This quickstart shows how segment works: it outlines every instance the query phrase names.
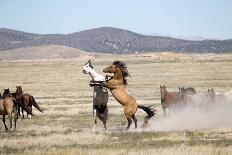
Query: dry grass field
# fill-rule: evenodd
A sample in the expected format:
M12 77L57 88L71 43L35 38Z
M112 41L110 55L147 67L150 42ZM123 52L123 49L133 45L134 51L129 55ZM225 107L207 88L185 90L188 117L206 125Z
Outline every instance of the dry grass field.
M109 107L109 119L107 125L109 131L104 132L102 123L98 120L98 126L95 132L91 130L93 126L92 111L92 89L88 84L90 77L82 73L82 67L88 59L88 57L79 58L70 60L53 60L13 61L0 61L1 74L0 87L2 92L4 88L10 88L11 91L15 91L15 85L21 85L25 92L32 94L35 98L39 105L46 109L42 114L33 107L34 116L30 119L18 119L18 126L17 131L11 133L5 132L2 121L0 124L0 154L65 154L69 155L84 154L129 154L133 155L142 154L172 154L176 155L183 154L195 154L199 155L204 154L232 154L232 125L231 114L225 116L227 121L212 126L216 117L209 118L210 126L205 125L199 126L199 124L204 123L205 117L198 117L197 121L191 122L196 114L194 113L186 113L180 119L172 121L171 118L164 119L160 103L160 98L159 85L164 84L172 91L177 91L179 86L191 86L200 92L206 92L208 88L214 88L217 93L229 92L232 88L232 54L216 55L187 55L168 53L162 53L154 54L153 53L140 55L96 55L90 57L96 70L101 74L104 67L106 67L115 60L121 60L125 62L132 77L127 79L129 84L127 87L128 93L137 99L138 104L149 105L155 106L158 111L157 115L151 120L149 125L145 128L141 127L145 113L139 109L137 113L139 128L135 130L133 124L128 132L124 132L127 122L123 113L123 108L114 99L110 94ZM169 123L168 127L159 125L163 123ZM191 125L188 129L186 123ZM218 118L223 117L220 115L216 115ZM173 126L179 126L175 129Z

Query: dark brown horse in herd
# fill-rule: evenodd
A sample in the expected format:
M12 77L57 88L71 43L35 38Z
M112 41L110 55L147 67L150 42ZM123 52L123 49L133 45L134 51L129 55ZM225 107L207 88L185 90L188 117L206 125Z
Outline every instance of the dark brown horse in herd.
M42 112L42 110L35 101L33 96L32 96L28 94L23 94L23 92L21 86L16 86L16 93L11 93L9 89L4 89L4 92L2 96L0 93L0 115L4 116L3 117L3 122L6 130L8 131L8 127L6 125L5 121L5 117L7 114L10 122L10 132L12 129L12 119L14 119L14 130L16 130L16 124L18 117L20 113L20 107L23 111L24 109L27 113L28 114L33 115L32 110L32 105L36 107L38 110Z
M32 106L33 106L38 110L41 112L43 112L42 108L40 108L32 95L28 94L24 94L21 86L16 86L16 95L15 97L17 101L18 102L24 105L25 106L32 112ZM24 110L22 107L22 118L24 118ZM18 113L20 116L20 106L18 109ZM32 117L28 115L30 113L27 113L27 117L30 118Z

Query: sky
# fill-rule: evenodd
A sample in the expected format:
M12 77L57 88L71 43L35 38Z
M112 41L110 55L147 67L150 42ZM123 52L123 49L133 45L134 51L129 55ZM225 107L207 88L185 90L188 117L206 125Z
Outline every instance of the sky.
M92 28L105 27L113 27L125 29L142 34L157 34L165 36L178 37L192 37L199 36L212 39L232 39L232 0L0 0L0 29L1 27L42 34L60 33L65 34L86 30Z

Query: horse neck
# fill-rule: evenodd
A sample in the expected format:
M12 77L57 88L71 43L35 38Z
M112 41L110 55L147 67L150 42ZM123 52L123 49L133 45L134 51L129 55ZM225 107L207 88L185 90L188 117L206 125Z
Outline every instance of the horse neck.
M118 70L114 73L114 77L113 78L118 80L121 79L123 80L123 76L121 70L120 69Z
M97 80L100 75L101 77L101 75L97 73L97 72L92 69L93 70L90 70L89 74L95 82L96 80L96 78Z
M13 98L13 97L9 92L8 94L4 94L0 97L3 99L9 98Z
M24 93L21 91L16 90L16 94L18 95L22 95Z
M171 95L165 88L164 93L164 100L165 100Z

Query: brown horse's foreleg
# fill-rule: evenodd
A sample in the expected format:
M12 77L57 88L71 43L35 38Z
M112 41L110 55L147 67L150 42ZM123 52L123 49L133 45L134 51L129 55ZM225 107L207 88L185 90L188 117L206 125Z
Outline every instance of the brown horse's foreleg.
M20 112L20 108L21 108L19 104L17 104L18 108L18 115L17 113L18 117L21 116Z
M14 120L14 130L16 130L17 117L15 115Z
M6 132L7 130L8 132L8 129L5 123L5 115L3 115L3 119L2 120L4 124Z
M113 86L107 82L104 82L100 84L102 85L102 86L107 88L111 90L117 88L116 86Z
M8 114L8 116L10 123L10 132L12 128L12 114Z
M135 113L134 115L133 113L132 118L135 124L135 128L137 128L137 118L135 117Z

